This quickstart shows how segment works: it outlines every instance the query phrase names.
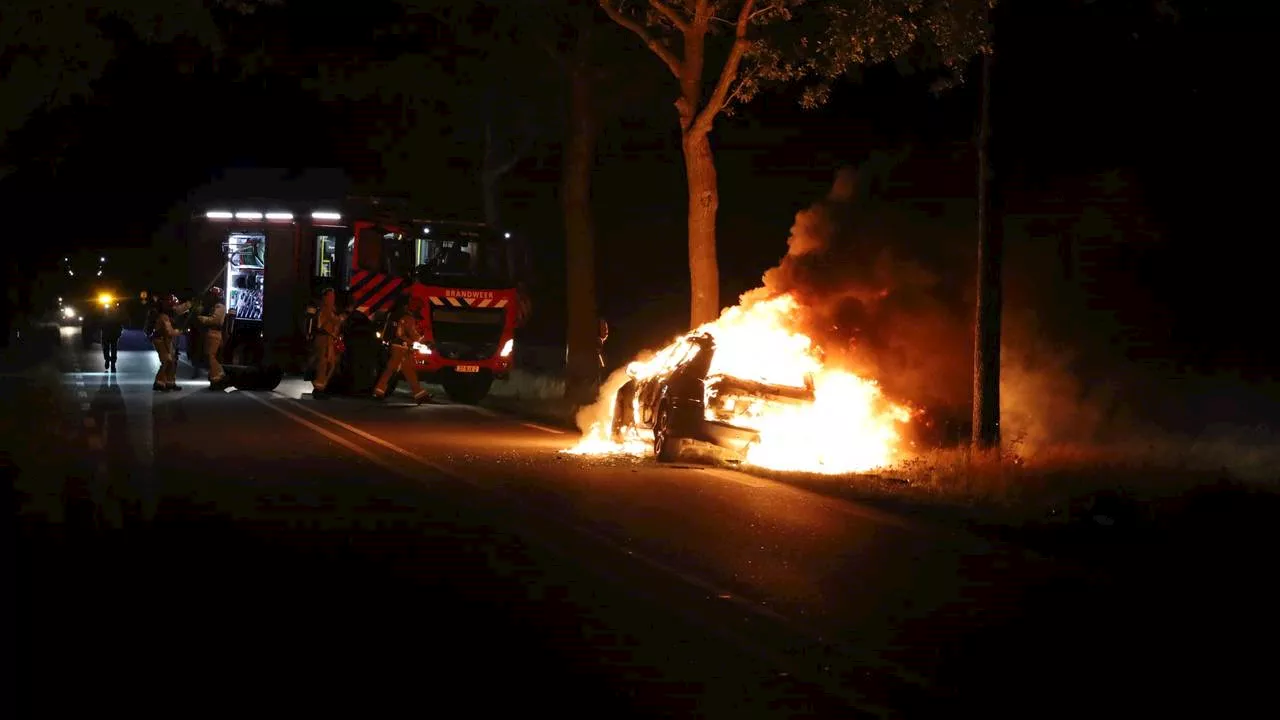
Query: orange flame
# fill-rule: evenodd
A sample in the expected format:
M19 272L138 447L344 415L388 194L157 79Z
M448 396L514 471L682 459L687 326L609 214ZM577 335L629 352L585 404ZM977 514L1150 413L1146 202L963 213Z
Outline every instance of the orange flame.
M759 431L761 440L748 448L744 462L762 468L830 474L861 472L891 465L899 458L900 425L910 420L911 413L905 407L887 400L876 383L825 363L823 354L807 335L797 331L804 309L789 292L760 300L758 292L747 295L740 304L724 311L719 319L695 330L713 335L717 344L710 372L773 385L804 387L808 378L812 380L816 400L809 404L777 406L746 401L735 413L731 423ZM623 454L641 456L652 453L652 438L632 427L618 443L611 438L615 396L630 376L646 378L661 374L678 362L679 337L647 359L637 359L607 380L596 403L579 412L579 426L585 428L583 439L566 453L582 455Z

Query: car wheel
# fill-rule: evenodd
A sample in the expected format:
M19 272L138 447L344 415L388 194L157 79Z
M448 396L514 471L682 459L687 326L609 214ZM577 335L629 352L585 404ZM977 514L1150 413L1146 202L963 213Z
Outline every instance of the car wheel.
M674 462L678 457L678 444L676 439L670 436L669 419L669 409L664 405L658 412L654 425L654 455L659 462L667 463Z

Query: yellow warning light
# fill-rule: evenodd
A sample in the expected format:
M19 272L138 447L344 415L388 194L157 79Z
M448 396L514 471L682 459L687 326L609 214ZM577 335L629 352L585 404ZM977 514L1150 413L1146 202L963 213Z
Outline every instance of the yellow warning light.
M104 306L110 306L114 300L113 296L109 293L104 293L98 294L98 302Z

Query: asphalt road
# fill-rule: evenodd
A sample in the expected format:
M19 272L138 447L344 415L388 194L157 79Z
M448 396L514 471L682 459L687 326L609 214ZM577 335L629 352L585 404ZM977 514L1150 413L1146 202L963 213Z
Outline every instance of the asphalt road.
M59 393L47 418L26 401L36 431L18 478L21 696L27 717L60 717L88 706L160 715L230 711L255 716L278 712L377 715L404 710L479 715L540 712L613 717L928 717L964 710L999 716L1117 716L1204 701L1219 713L1254 696L1238 686L1257 665L1237 663L1239 631L1260 642L1273 591L1231 587L1221 559L1202 558L1219 575L1190 581L1187 546L1115 550L1124 562L1082 563L952 525L924 523L726 469L565 456L572 434L473 407L310 398L302 381L288 380L274 393L210 392L183 367L181 393L152 392L156 360L139 337L126 338L118 373L104 373L98 349L83 350L70 330L56 356ZM32 390L36 379L6 375L6 393ZM1156 573L1178 566L1181 578Z

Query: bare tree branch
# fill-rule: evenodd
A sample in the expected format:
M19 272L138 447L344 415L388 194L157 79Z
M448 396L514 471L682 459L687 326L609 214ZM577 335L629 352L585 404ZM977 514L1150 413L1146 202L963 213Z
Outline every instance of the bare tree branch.
M752 12L748 20L748 24L754 23L756 19L778 10L779 6L778 2L771 2L766 5ZM713 23L717 23L731 27L736 25L736 21L718 16L714 16L709 19Z
M749 45L747 34L749 23L756 0L745 0L740 10L736 26L734 43L726 60L713 93L695 119L691 128L703 132L709 132L715 116L724 106L729 96L730 90L738 76L738 70L742 59Z
M622 14L613 4L611 0L599 0L599 5L614 22L636 34L645 44L668 68L678 80L681 76L681 63L672 52L653 37L639 24Z
M770 3L749 15L748 19L748 23L753 22L756 18L766 14L777 9L777 3Z
M753 73L744 75L738 79L733 88L726 98L725 105L728 106L736 101L742 96L742 92L749 82L756 78Z
M679 30L683 33L688 31L690 27L689 23L685 20L677 10L668 5L662 0L649 0L649 4L658 12L675 26Z

